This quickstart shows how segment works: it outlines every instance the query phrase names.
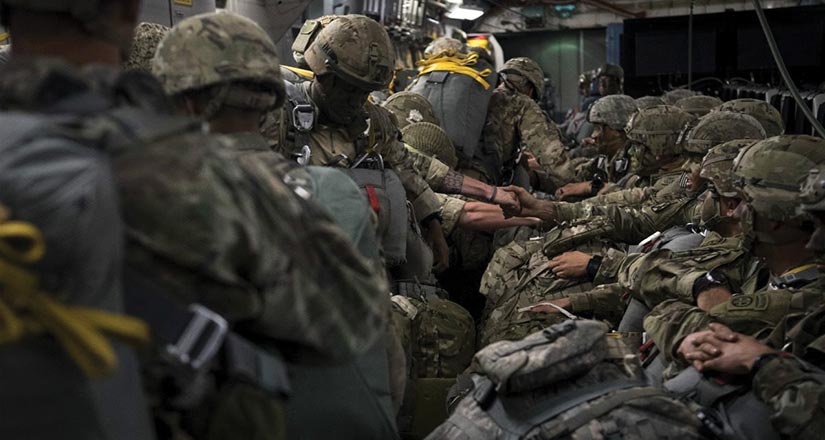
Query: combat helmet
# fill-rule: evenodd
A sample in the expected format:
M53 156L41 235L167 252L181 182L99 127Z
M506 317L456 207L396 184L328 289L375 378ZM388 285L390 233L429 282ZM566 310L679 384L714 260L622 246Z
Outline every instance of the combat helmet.
M527 57L516 57L508 60L500 70L499 73L514 73L523 77L531 84L536 92L536 96L540 97L544 95L545 86L544 81L544 72L537 62Z
M716 110L729 111L747 114L755 118L763 127L768 137L780 135L784 133L784 123L781 115L778 110L767 102L763 100L744 98L726 102L720 105Z
M684 126L695 119L692 115L674 106L657 106L651 108L640 110L632 116L625 129L629 140L645 145L654 155L667 156L674 156L682 153L678 140Z
M388 34L378 22L362 15L346 15L337 18L321 30L304 55L307 65L318 76L332 74L351 85L365 91L375 91L386 87L392 78L394 62L394 50Z
M679 99L674 105L698 117L701 117L711 112L711 110L721 105L723 101L719 98L705 95L696 95Z
M653 107L660 105L666 105L665 101L661 97L651 96L643 96L635 100L636 104L639 109L645 109Z
M704 155L710 148L727 141L737 139L745 139L760 140L766 138L764 130L757 120L747 115L723 111L716 111L706 115L696 121L695 125L689 126L683 132L681 141L686 152Z
M281 106L285 95L279 61L274 44L265 31L250 19L228 12L202 14L185 19L175 26L161 43L153 62L153 72L160 80L169 96L220 85L245 84L244 88L229 94L227 88L223 92L223 104L233 105L244 108L266 109Z
M392 95L381 105L394 114L397 120L398 129L402 129L410 124L422 122L428 122L439 126L439 122L434 112L431 104L424 96L414 92L408 91L404 91Z
M137 70L149 72L151 71L152 60L160 43L171 29L168 27L160 24L143 22L138 25L135 30L134 42L131 48L129 56L123 66L125 70Z
M595 75L595 79L599 80L602 78L607 78L608 80L606 84L613 91L608 91L607 94L623 93L624 77L624 71L622 67L618 65L606 63L598 68ZM598 85L602 85L601 80Z
M697 95L697 93L687 89L674 89L662 95L662 99L669 105L673 105L681 99L688 97Z
M700 177L708 180L713 183L717 193L726 197L737 197L738 193L733 180L732 169L734 160L738 155L741 149L759 141L748 139L737 139L722 143L711 148L702 160L701 166Z
M588 122L603 124L613 129L623 131L633 114L638 110L635 100L629 96L625 95L611 95L601 98L592 104L588 113Z
M429 122L419 122L408 125L401 130L403 141L407 144L419 151L429 156L436 158L453 169L458 165L458 158L453 145L447 133L437 125Z
M454 38L448 37L439 37L432 42L425 48L424 53L425 57L428 57L439 54L444 51L456 53L466 53L467 49L464 43Z
M306 68L307 66L304 56L305 52L311 45L321 30L339 17L339 15L327 15L319 18L306 20L302 26L291 47L293 58L300 68Z
M769 138L744 147L735 160L733 170L735 186L744 194L748 204L758 214L777 221L803 220L808 218L805 213L798 210L802 190L801 186L808 178L811 170L825 165L825 140L807 135L783 135Z
M823 214L825 214L825 163L811 170L801 188L800 199L801 205L799 208L800 212L810 214L817 227L806 246L808 248L820 252L825 251L825 222L823 222Z

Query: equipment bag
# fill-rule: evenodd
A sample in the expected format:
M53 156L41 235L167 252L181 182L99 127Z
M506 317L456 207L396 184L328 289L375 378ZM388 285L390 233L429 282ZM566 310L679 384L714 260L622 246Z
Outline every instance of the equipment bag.
M486 120L489 102L495 87L495 77L489 64L474 53L468 55L445 51L418 62L421 71L418 78L408 90L425 96L429 100L438 119L453 143L461 161L468 161L475 156L477 146L480 142L483 128Z

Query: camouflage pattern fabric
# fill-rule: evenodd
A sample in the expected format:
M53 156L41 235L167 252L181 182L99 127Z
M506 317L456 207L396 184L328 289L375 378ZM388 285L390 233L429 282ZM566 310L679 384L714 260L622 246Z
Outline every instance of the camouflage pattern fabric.
M531 84L537 97L543 96L545 87L544 80L544 73L540 66L532 59L525 57L520 57L507 60L498 73L514 73L523 77Z
M616 130L623 130L632 116L638 109L635 101L630 97L626 95L611 95L599 99L591 106L588 115L588 121L592 123L604 124Z
M682 98L675 102L673 105L680 108L685 111L694 115L697 117L701 117L711 112L711 110L722 104L722 100L716 97L701 95Z
M134 41L128 58L123 66L124 70L141 70L147 72L151 72L152 64L152 60L159 44L171 29L168 27L160 24L143 22L139 24L135 30Z
M495 89L490 101L483 135L486 154L492 154L494 158L493 162L502 166L516 154L516 149L522 146L534 154L546 170L552 174L557 167L568 160L562 144L558 130L552 122L548 122L537 103L527 96L505 86ZM502 176L498 175L498 170L494 171L475 159L469 167L472 172L473 177L477 176L487 182L498 182ZM572 180L573 176L554 176L557 185L562 185Z
M688 97L695 96L699 93L686 89L675 89L664 93L661 97L661 99L664 100L667 105L675 105L679 100Z
M645 109L661 105L666 105L666 102L662 98L654 96L645 96L635 99L638 109Z
M645 385L641 367L621 341L608 335L605 324L593 321L568 321L532 334L520 341L495 343L476 354L477 374L472 379L476 389L463 398L449 419L426 438L457 440L487 438L542 439L568 438L575 439L607 438L638 439L701 439L698 421L686 406L658 391Z
M757 140L766 138L764 130L757 120L745 114L723 111L715 111L704 116L697 120L695 125L684 132L682 136L683 140L684 150L689 153L705 155L710 148L725 142L737 139L750 139Z
M458 165L458 157L451 141L447 133L436 124L425 122L410 124L401 130L403 142L421 152L442 162L453 170Z
M268 88L272 97L262 108L277 108L283 102L284 92L279 60L274 44L264 30L251 20L233 13L224 12L198 15L182 21L161 42L153 61L152 72L157 75L169 95L175 95L186 91L197 90L216 85L232 83L249 83ZM247 103L253 98L245 96L238 100L245 104L244 108L258 108Z
M442 209L441 208L442 229L445 235L446 236L450 236L455 229L463 212L466 201L460 198L438 193L436 195L441 203Z
M433 124L440 125L439 121L433 110L432 106L428 100L422 95L408 91L403 91L392 95L380 105L394 114L399 129L403 130L409 124L421 122L428 122Z
M473 319L467 311L454 302L436 297L424 298L397 295L393 297L394 313L401 316L393 319L403 326L408 322L408 327L400 332L400 337L408 337L401 342L411 350L411 378L455 378L469 366L474 352L475 331Z
M388 291L381 272L370 266L323 210L293 193L272 171L273 167L256 157L232 157L233 138L205 137L197 133L176 137L119 154L114 163L130 238L129 263L156 277L185 303L200 302L250 332L294 345L315 355L334 360L350 359L373 344L386 324L387 303L380 300ZM188 202L170 204L169 200L184 200Z
M771 137L783 134L785 129L782 116L779 111L770 104L763 100L746 98L728 101L717 107L717 111L729 111L746 114L755 118L762 126L766 133L767 137Z

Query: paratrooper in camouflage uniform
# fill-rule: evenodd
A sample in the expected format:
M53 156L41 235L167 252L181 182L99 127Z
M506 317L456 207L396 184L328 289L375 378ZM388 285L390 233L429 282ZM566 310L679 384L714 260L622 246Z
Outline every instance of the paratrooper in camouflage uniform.
M782 116L777 109L764 100L760 100L748 98L742 98L725 102L715 109L719 111L728 111L746 114L755 118L764 128L768 137L780 135L784 133L784 124Z

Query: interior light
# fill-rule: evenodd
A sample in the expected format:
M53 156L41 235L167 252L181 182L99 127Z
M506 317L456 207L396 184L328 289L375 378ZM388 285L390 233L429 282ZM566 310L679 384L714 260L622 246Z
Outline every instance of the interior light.
M462 20L476 20L484 14L483 10L471 8L464 6L458 6L447 12L446 17L451 19Z

